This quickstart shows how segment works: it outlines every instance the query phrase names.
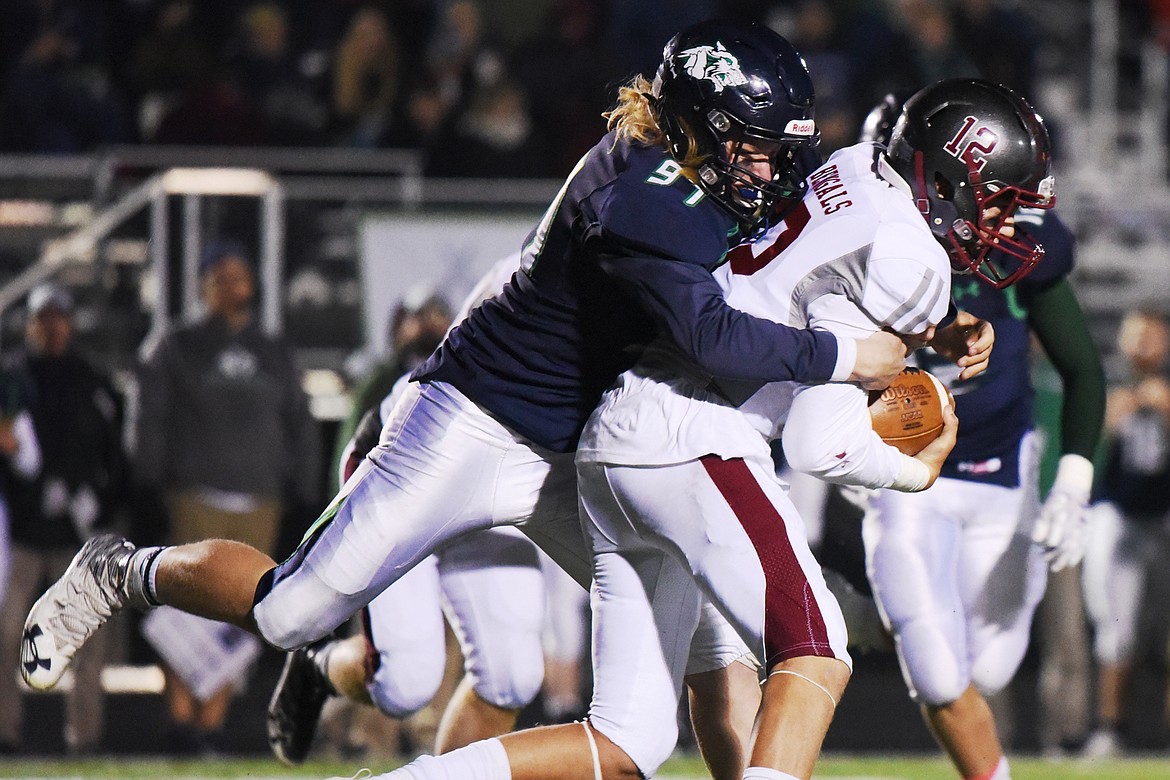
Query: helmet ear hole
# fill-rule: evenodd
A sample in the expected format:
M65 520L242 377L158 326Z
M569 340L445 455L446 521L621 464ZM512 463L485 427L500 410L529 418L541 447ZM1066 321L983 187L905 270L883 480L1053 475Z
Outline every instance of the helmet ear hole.
M952 201L954 197L954 187L950 180L945 177L940 173L936 172L935 179L935 188L938 195L942 200Z
M716 109L712 109L708 114L708 120L713 128L720 133L726 133L731 130L732 125L730 119L722 112Z

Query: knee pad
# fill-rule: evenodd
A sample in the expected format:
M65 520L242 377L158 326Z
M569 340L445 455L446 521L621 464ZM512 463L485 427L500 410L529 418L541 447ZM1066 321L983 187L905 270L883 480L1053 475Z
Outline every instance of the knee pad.
M971 664L971 673L972 681L982 695L988 696L999 692L1009 684L1021 664L1028 645L1028 635L1024 634L1017 636L1005 634L998 637L979 651Z
M368 686L368 691L375 705L383 714L395 718L406 718L426 706L434 697L442 681L446 657L443 652L426 655L413 654L393 660L383 656L373 679Z
M971 671L964 651L954 646L940 629L923 621L916 621L898 628L897 643L899 659L912 698L919 703L940 707L957 699L971 684Z
M675 718L663 719L653 723L621 724L606 719L591 712L589 720L595 730L602 734L623 751L634 763L643 777L653 777L661 766L671 757L677 744L678 736L678 726Z
M364 604L348 599L325 585L313 573L302 570L286 579L277 582L253 607L253 617L262 638L272 645L287 652L309 644L329 634Z
M514 648L504 657L484 659L476 652L468 662L466 672L472 682L475 693L483 700L499 708L517 710L521 709L534 700L541 690L544 677L543 655L538 641L526 643L526 648Z

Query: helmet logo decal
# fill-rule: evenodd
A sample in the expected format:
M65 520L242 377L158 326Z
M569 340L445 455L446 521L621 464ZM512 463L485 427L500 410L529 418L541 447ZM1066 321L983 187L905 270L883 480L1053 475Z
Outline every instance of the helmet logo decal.
M683 51L677 56L684 58L683 67L689 76L696 79L705 79L713 82L716 92L722 92L724 87L745 85L748 81L741 69L737 58L731 53L727 51L721 42L717 41L714 47L705 45L691 48Z
M794 119L789 121L785 128L785 133L790 135L809 136L814 135L816 130L815 121L811 119Z
M975 127L978 121L975 116L968 115L955 135L944 147L947 152L965 163L969 169L981 173L987 162L987 156L998 146L999 138L997 133L989 127L985 126Z

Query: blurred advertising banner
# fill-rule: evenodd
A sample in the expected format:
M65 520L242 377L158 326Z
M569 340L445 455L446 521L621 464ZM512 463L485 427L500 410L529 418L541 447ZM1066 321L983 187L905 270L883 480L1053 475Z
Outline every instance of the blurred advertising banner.
M443 296L452 307L457 307L479 279L501 258L518 252L528 234L540 219L540 212L520 213L513 211L494 215L477 212L446 213L441 215L413 214L372 216L363 223L360 234L361 278L367 349L375 356L388 351L388 327L392 314L401 302L418 303L435 294Z

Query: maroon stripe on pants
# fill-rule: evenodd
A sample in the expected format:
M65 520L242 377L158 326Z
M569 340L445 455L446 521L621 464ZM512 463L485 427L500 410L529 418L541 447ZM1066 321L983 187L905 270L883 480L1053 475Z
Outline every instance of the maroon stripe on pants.
M829 641L826 627L817 602L789 540L783 519L742 459L724 460L714 454L701 458L702 464L746 532L757 553L765 576L764 663L768 672L778 662L794 657L809 656L836 657Z

